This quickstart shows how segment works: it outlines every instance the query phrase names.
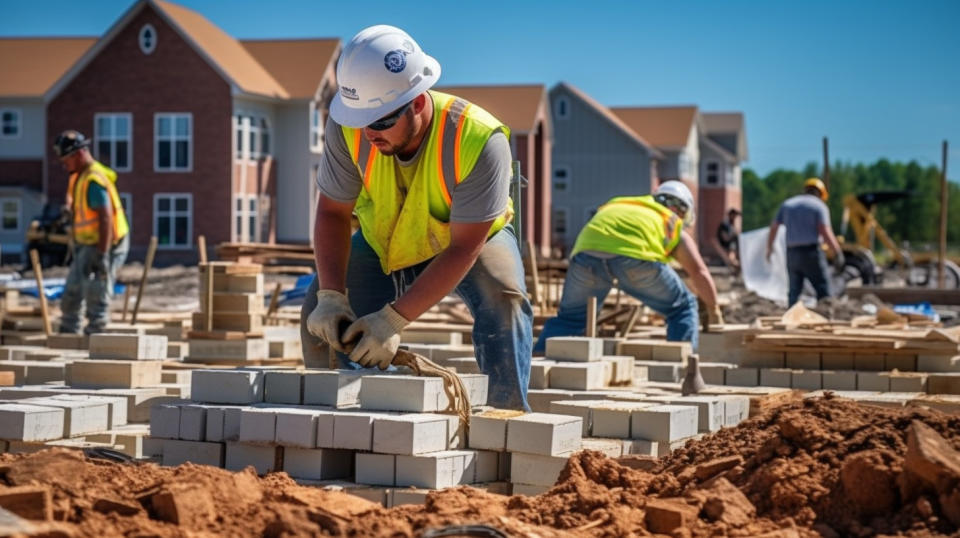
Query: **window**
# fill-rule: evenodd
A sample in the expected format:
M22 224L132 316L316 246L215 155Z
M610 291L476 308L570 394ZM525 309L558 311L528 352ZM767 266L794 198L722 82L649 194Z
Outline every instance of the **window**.
M258 199L256 195L237 195L235 198L235 221L237 242L255 242L259 241L258 225L259 218L258 203ZM248 228L243 228L245 222Z
M160 113L155 115L155 147L154 155L155 171L162 172L180 172L192 170L192 113Z
M562 237L566 235L568 224L568 212L566 208L554 208L553 219L553 230L555 235Z
M128 221L128 225L132 228L133 223L132 216L133 203L132 202L132 193L126 192L120 192L119 195L122 207Z
M271 133L268 118L239 114L234 119L235 159L256 159L270 154L271 142ZM246 142L247 147L243 147Z
M554 105L555 107L555 114L558 119L568 119L570 114L569 106L569 102L566 97L558 97L555 101Z
M692 175L691 157L685 152L681 152L678 157L678 177L682 179L689 179Z
M706 163L706 183L709 185L718 185L720 182L720 176L719 163L715 161L710 161Z
M19 109L0 109L0 138L18 138L21 133L21 114Z
M314 151L321 151L323 142L323 133L322 114L316 102L311 101L309 110L310 118L310 126L309 139L310 149Z
M132 171L132 116L128 113L104 113L95 115L94 146L95 157L101 162L117 171Z
M19 232L21 228L22 215L21 214L21 203L19 198L0 198L0 231L7 232Z
M269 124L266 118L262 117L259 119L260 135L259 155L270 155L270 129Z
M192 193L156 193L154 197L154 215L153 222L154 234L158 239L158 248L167 249L192 248Z
M144 54L149 55L156 49L157 39L156 31L151 24L145 24L141 29L139 34L138 41L141 50Z
M568 186L568 182L570 174L569 168L564 166L559 166L554 169L553 189L556 191L566 191Z

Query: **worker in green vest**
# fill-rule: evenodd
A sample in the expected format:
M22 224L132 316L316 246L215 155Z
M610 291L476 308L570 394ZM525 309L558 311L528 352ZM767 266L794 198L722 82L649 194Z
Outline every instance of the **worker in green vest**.
M325 131L325 148L317 180L319 193L314 230L314 247L318 272L303 304L301 331L306 365L328 367L324 343L338 351L339 368L388 367L398 348L401 330L453 291L463 299L475 318L473 339L478 365L490 378L488 403L501 408L528 409L526 397L532 342L532 309L526 294L523 266L511 222L513 212L509 192L512 159L508 140L509 129L485 110L458 97L431 90L440 77L440 66L404 30L381 24L361 31L346 45L337 64L338 94L334 97ZM361 229L351 237L351 214L356 214Z
M599 308L616 281L617 286L666 318L668 341L687 341L696 351L698 342L698 307L696 298L668 263L675 259L689 276L693 291L706 305L710 324L724 323L717 301L716 287L693 239L683 228L693 224L695 212L693 195L681 181L668 181L661 184L653 195L613 198L601 207L580 233L575 243L565 281L557 316L547 321L534 349L534 353L543 353L548 337L584 335L586 325L587 304L590 297L595 297Z

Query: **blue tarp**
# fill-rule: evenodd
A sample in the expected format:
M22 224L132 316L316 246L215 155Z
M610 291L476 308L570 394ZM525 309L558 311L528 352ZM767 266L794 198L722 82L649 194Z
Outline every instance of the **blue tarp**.
M919 303L894 305L893 310L898 313L905 314L917 314L925 316L936 322L940 322L940 317L929 302L921 302Z
M48 300L56 300L61 297L65 288L65 284L58 284L48 285L44 284L44 294ZM20 288L19 292L25 295L36 297L38 297L37 286L35 285L31 287ZM114 288L114 295L122 295L125 291L126 285L118 283L115 283Z
M284 291L280 293L279 306L289 306L302 304L308 288L316 277L316 274L300 275L292 289Z

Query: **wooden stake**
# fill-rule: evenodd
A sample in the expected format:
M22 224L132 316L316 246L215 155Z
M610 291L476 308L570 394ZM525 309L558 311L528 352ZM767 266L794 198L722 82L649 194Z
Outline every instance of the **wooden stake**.
M135 325L137 321L138 312L144 290L146 286L149 269L151 268L154 258L158 243L158 240L156 236L152 236L150 240L139 287L138 288L134 307L131 318L131 325Z
M282 282L277 282L268 307L265 317L267 319L271 318L275 314L278 309L279 303L279 296L282 290Z
M941 194L940 199L939 257L938 266L938 285L940 289L945 289L945 272L947 229L948 187L947 180L947 165L948 143L945 139L942 144Z
M204 312L205 314L205 330L209 332L213 330L213 311L214 275L214 268L208 264L205 267L206 272L205 277L205 300L206 308Z
M596 297L589 297L587 305L587 310L586 329L585 336L590 337L596 337L597 308L597 301Z
M532 245L529 241L525 242L527 259L530 267L530 271L532 282L532 303L537 304L542 303L542 299L537 264L537 258ZM541 312L543 309L542 304L541 306Z
M48 306L43 285L42 269L40 264L38 252L35 248L30 251L31 261L37 284L39 301L40 299L44 331L47 336L51 336L52 332L49 316Z
M127 284L124 289L123 302L123 307L122 312L121 321L126 321L127 315L128 314L129 298L131 286L130 284Z
M627 338L632 329L640 315L641 311L641 306L633 306L632 311L630 316L626 322L622 327L620 337Z
M205 236L203 235L199 235L198 238L199 262L201 264L207 264L208 262L206 243Z

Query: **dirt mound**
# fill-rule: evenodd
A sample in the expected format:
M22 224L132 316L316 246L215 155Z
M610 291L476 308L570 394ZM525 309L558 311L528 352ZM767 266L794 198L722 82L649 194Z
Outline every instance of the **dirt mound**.
M124 465L83 458L82 454L61 449L0 459L0 494L14 486L46 485L51 493L53 527L63 535L248 536L332 535L337 536L421 536L424 530L452 525L487 524L510 536L628 536L655 533L677 536L864 536L891 534L919 536L960 534L960 418L924 409L883 409L832 398L795 402L770 410L736 428L726 429L687 445L659 462L646 461L646 470L631 468L596 452L582 451L569 460L556 487L537 497L505 497L466 487L429 494L426 504L385 509L353 496L297 485L283 472L258 479L251 470L239 473L195 465L166 468L150 464Z

